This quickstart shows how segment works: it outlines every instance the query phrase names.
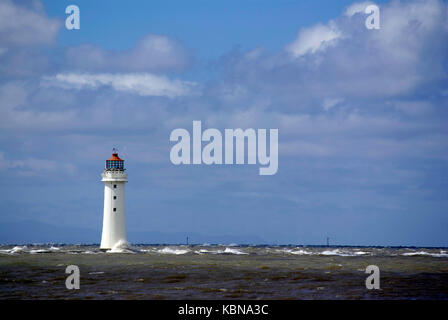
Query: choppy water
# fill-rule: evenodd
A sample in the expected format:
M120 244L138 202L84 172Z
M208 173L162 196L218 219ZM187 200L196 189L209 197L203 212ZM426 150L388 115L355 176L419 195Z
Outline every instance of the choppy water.
M29 245L25 246L0 246L0 299L448 299L448 249L442 248L330 247L205 245L182 246L164 245L135 245L127 249L116 248L110 252L101 252L97 246L73 245ZM381 290L367 290L365 286L366 267L373 264L379 266L381 273ZM65 286L65 268L69 265L77 265L80 269L81 290L67 290Z

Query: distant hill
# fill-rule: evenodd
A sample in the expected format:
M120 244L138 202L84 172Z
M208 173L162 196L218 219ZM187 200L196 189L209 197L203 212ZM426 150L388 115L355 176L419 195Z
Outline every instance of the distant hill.
M35 221L21 221L19 222L0 223L0 244L7 244L51 243L83 244L99 243L101 239L101 229L97 230L94 229L53 225ZM143 243L148 244L185 244L187 235L191 244L201 244L205 243L216 244L228 244L232 243L243 244L261 244L266 242L262 238L255 236L209 235L194 233L183 232L171 233L166 233L154 231L149 231L145 232L128 230L128 242L135 244Z
M86 228L70 227L62 227L35 221L20 221L22 222L0 223L0 243L5 244L47 243L71 243L75 244L86 243L99 243L100 241L101 234L96 230Z

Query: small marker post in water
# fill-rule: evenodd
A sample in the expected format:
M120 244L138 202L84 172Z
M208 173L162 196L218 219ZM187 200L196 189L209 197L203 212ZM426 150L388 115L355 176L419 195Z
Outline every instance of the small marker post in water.
M186 245L189 245L189 240L187 235L186 240Z
M329 237L327 237L327 247L329 247Z

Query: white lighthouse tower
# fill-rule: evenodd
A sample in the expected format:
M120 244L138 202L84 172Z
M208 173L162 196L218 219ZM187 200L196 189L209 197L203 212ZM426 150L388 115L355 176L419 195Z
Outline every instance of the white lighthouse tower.
M113 248L119 241L125 242L126 240L125 202L125 183L128 181L124 166L124 160L120 159L115 148L114 147L112 157L106 160L106 166L102 174L102 180L105 184L104 195L104 202L103 225L100 249L105 250Z

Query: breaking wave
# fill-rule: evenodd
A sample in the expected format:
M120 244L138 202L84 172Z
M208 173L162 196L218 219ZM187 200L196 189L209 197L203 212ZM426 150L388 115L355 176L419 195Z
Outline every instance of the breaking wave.
M228 248L228 247L224 250L225 251L221 253L226 254L230 254L243 255L247 255L248 253L242 251L237 249L232 248Z
M212 245L208 244L200 245L139 245L131 246L127 241L118 241L107 253L132 253L166 255L184 255L188 254L201 255L284 255L300 257L312 256L315 257L348 257L385 256L423 257L434 258L448 258L448 254L446 248L410 248L398 247L394 248L382 247L334 247L294 246L248 246ZM99 245L76 245L60 244L56 245L46 244L30 244L28 245L0 245L0 255L9 255L34 254L38 255L43 254L71 254L76 255L80 254L89 255L105 254L100 250Z
M127 241L123 240L119 240L112 248L112 249L105 251L108 253L135 253L135 251L131 249L130 245Z
M424 251L412 252L407 252L402 254L402 256L424 256L441 257L448 257L448 255L446 252L446 251L441 250L440 253L432 253Z
M0 253L7 254L12 254L24 252L27 248L27 246L16 246L11 249L4 249L0 250Z
M158 253L165 254L169 254L180 255L185 254L191 251L188 249L184 249L174 248L166 247L162 249L155 251Z
M280 250L278 249L274 251L277 253L291 254L296 255L311 255L315 253L311 252L304 250L300 249L298 250L288 249L284 249Z
M216 250L212 250L202 249L195 251L195 253L200 254L227 254L244 255L248 255L249 253L233 248L226 247L225 250L219 250L221 249Z

